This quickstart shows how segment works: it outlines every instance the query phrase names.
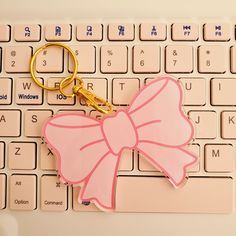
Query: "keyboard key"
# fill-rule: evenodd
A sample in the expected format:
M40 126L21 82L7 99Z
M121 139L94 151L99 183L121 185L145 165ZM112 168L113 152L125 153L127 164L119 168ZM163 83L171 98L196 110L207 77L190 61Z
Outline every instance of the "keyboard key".
M225 78L221 79L212 79L211 82L211 104L214 105L236 105L236 92L235 94L236 79L228 79Z
M73 201L72 203L74 212L75 211L80 211L84 212L84 211L88 212L92 212L101 211L93 204L88 202L83 204L78 203L78 198L80 190L80 187L78 186L79 187L75 186L77 187L73 187Z
M104 73L127 73L128 60L127 55L128 57L128 48L125 46L113 45L109 45L111 46L102 46L101 49L101 72Z
M36 151L37 153L36 147L36 143L32 142L12 142L9 144L8 153L8 165L10 169L21 170L32 170L36 168Z
M153 165L149 163L141 153L139 153L138 164L138 168L140 171L153 172L159 172ZM200 146L197 144L192 144L185 148L189 151L195 154L199 159L200 161ZM199 172L200 167L199 163L187 169L187 172Z
M51 110L28 110L25 112L24 127L24 133L26 137L41 137L42 135L42 129L43 125L48 118L53 114Z
M40 146L40 168L43 170L56 170L56 159L50 149L47 148L46 144L42 143Z
M10 177L10 185L9 192L10 196L9 201L10 209L15 210L32 210L36 209L36 198L37 192L36 194L37 188L36 189L37 183L36 184L37 179L36 175L31 175L15 174Z
M1 23L0 28L0 42L6 42L10 41L10 26L8 25L2 25Z
M227 66L228 61L228 57L226 51L226 47L221 45L203 45L198 48L198 69L200 73L225 73Z
M122 171L131 171L133 168L133 158L134 158L133 156L134 154L132 150L124 150L122 153L121 160L120 158L119 169L117 170Z
M40 36L41 30L40 25L34 24L25 25L27 24L22 25L22 24L20 25L16 25L14 28L14 37L16 41L23 42L25 41L34 42L40 41Z
M16 137L20 136L21 130L21 111L19 110L0 110L0 137Z
M43 103L43 89L41 88L33 82L31 78L16 78L15 97L16 103L20 105L30 104L31 105L39 105ZM38 80L42 82L40 83L43 83L43 80L41 79Z
M75 103L75 99L77 98L67 97L65 96L58 91L47 91L47 100L49 105L74 105ZM47 81L48 86L51 87L57 87L59 86L59 82L64 78L49 78ZM64 90L65 93L71 94L73 90L74 83L69 84Z
M232 73L236 73L236 46L232 46L230 49L230 65L231 71Z
M112 103L115 105L128 105L135 94L139 91L140 83L139 79L135 78L117 78L112 80Z
M103 38L103 28L102 24L92 23L94 24L78 24L77 26L77 30L76 37L78 41L101 41Z
M5 160L5 143L4 142L0 142L0 169L3 169L5 165L5 162L4 164Z
M68 187L61 183L60 182L57 176L53 176L45 175L41 177L41 209L44 211L63 211L67 210L68 205L67 203Z
M177 41L194 41L198 40L199 36L199 32L198 25L194 23L185 23L187 24L181 23L175 23L173 24L172 25L172 40Z
M183 105L205 105L206 101L206 83L205 79L201 78L180 78L179 80L182 85L184 95L183 98Z
M94 46L88 45L81 45L79 46L71 46L70 48L74 51L77 58L79 64L78 67L78 73L95 73L96 67L96 49ZM70 57L69 60L69 72L73 72L74 68L73 70L74 64L73 66L73 62Z
M45 26L45 39L48 41L70 41L71 39L71 25L69 24L50 24Z
M176 189L170 184L166 178L158 177L137 177L133 176L125 177L118 177L116 193L116 211L121 212L163 212L186 213L231 213L233 210L234 182L232 178L228 177L217 177L213 178L205 177L190 177L183 188Z
M12 102L12 79L8 78L0 78L0 105L10 105Z
M136 73L156 73L160 72L160 47L155 45L143 45L141 46L134 46L133 49L133 72Z
M212 139L216 138L217 134L217 121L216 112L214 111L190 111L189 114L190 119L194 122L193 123L195 129L194 138L199 139Z
M0 174L0 209L4 209L6 206L6 175L4 174Z
M142 23L140 26L140 40L145 41L162 41L166 40L166 24L162 23Z
M82 78L82 79L84 82L84 88L102 98L105 100L107 100L108 94L108 82L106 78ZM81 101L81 104L85 105L84 102Z
M5 71L8 73L25 73L29 72L29 64L32 54L32 48L28 46L7 46L5 49L4 64L5 62Z
M134 40L134 24L128 23L122 24L112 23L108 25L108 39L112 41L130 41Z
M222 138L227 139L236 139L236 111L225 111L221 113L221 132Z
M64 56L63 49L58 47L51 47L44 50L40 53L38 55L36 61L36 68L37 72L41 72L58 73L63 72L64 68L63 66L64 62L63 57L64 59Z
M229 41L230 39L231 34L230 25L227 23L206 23L204 26L204 40L207 41Z
M166 46L165 51L165 69L167 73L191 73L193 70L193 50L192 46L186 46L177 45L173 46Z
M228 144L208 144L210 145L205 145L205 170L208 172L231 172L234 170L234 166L235 152L233 146Z

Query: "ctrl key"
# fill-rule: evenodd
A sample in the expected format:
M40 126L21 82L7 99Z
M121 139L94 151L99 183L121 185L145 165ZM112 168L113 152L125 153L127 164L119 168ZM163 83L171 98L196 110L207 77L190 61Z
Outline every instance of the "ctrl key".
M9 194L10 196L9 200L10 204L10 209L15 210L32 210L36 209L36 180L37 180L35 175L23 175L13 174L10 178L10 190Z

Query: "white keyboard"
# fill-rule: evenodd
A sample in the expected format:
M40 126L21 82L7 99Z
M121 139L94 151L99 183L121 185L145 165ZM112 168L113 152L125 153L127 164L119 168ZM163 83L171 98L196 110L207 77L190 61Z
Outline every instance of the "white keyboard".
M35 212L54 211L58 212L99 211L92 203L78 204L77 199L80 188L62 185L56 176L56 167L54 157L41 140L41 126L47 117L63 112L77 111L100 119L102 115L86 106L74 98L67 98L59 93L44 91L33 83L29 74L29 62L33 52L47 42L63 42L72 48L77 56L79 63L78 74L84 81L87 89L106 99L113 104L115 110L129 104L131 98L144 84L161 75L169 74L175 77L181 83L184 93L183 108L193 122L196 131L194 141L189 147L199 158L199 165L189 171L189 180L183 188L175 189L166 181L161 173L157 171L137 153L129 151L124 152L119 169L116 196L116 212L164 212L187 213L232 213L234 206L235 165L236 113L236 65L235 22L220 20L216 21L191 21L187 22L155 21L132 22L128 21L112 22L79 22L75 24L4 24L0 24L0 208L1 212L24 211ZM39 77L44 84L55 86L63 78L72 72L72 65L67 53L59 48L48 48L38 56L36 67Z

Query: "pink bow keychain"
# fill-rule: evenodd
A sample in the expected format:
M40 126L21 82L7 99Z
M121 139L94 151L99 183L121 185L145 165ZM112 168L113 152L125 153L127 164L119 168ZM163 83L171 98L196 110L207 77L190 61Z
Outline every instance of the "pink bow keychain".
M180 86L176 80L170 77L161 77L148 84L136 95L128 108L124 110L120 110L112 116L107 117L102 120L98 120L84 115L74 113L57 115L47 120L43 128L43 134L44 140L57 158L57 165L59 174L62 180L70 184L83 184L78 199L80 203L89 201L95 203L98 208L107 211L115 208L115 193L117 173L121 156L124 149L136 149L156 168L164 173L173 186L177 187L181 185L186 177L186 168L197 163L197 157L183 148L193 139L193 126L184 114L182 110L182 91Z

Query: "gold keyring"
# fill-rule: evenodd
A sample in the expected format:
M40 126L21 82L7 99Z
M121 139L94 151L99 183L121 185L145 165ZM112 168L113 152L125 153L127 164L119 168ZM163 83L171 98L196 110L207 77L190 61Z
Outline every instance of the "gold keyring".
M61 90L62 89L71 83L76 77L78 69L78 62L76 56L72 50L67 46L61 43L54 42L52 43L48 43L42 46L36 50L30 61L30 73L32 78L37 85L46 90L53 91ZM47 48L52 46L61 47L65 49L69 52L72 57L74 66L73 74L70 76L66 77L67 81L66 83L60 84L60 88L58 87L49 87L41 83L40 82L36 77L35 73L36 69L35 67L36 61L36 59L39 53L46 49ZM64 79L63 80L64 82Z
M59 85L59 89L60 93L67 97L74 97L76 94L74 92L70 94L66 94L63 90L68 84L70 82L66 81L70 79L70 76L69 76L65 78L60 81ZM79 81L79 85L82 89L84 84L82 79L78 77L73 78L76 80L74 81ZM64 84L65 82L65 86Z

